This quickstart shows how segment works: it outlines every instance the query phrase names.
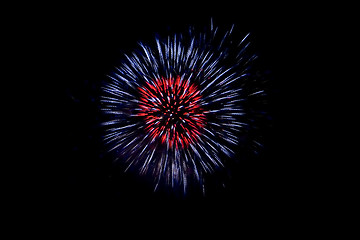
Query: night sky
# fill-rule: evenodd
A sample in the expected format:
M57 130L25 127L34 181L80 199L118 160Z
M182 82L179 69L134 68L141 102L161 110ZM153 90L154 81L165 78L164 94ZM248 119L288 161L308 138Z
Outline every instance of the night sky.
M241 5L243 4L200 7L182 5L161 9L131 6L96 6L52 7L40 21L45 22L49 19L48 31L43 33L46 37L46 54L51 55L48 62L52 75L48 76L51 118L47 120L52 137L50 141L51 149L41 170L42 174L39 190L42 197L40 202L49 213L60 214L67 219L71 220L73 216L84 218L88 216L98 216L102 218L133 217L134 221L141 218L149 219L153 217L167 219L182 217L188 218L192 222L213 217L247 219L249 223L260 218L264 221L271 221L276 218L286 219L301 208L299 199L302 191L300 185L301 153L294 152L295 141L293 135L302 130L293 125L294 109L291 103L294 97L292 92L300 82L292 71L294 63L292 55L300 50L293 32L300 31L295 24L288 24L287 19L291 18L293 8L288 8L286 12L274 6ZM191 25L200 30L209 26L211 17L220 29L229 29L233 23L237 32L243 34L252 33L254 47L259 57L260 67L264 70L268 81L269 103L267 108L271 117L270 126L263 129L264 150L257 156L245 158L234 166L232 179L226 188L213 187L207 196L196 195L184 197L164 192L154 192L151 184L131 174L127 174L112 165L111 155L107 154L101 138L99 101L100 87L114 67L119 64L123 53L129 53L138 47L137 42L153 43L155 34L163 36L173 33L185 32Z

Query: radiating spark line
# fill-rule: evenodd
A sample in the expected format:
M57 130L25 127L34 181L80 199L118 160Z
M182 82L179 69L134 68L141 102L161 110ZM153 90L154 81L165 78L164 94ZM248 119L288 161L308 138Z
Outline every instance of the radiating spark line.
M105 129L104 140L109 146L109 150L117 153L116 159L122 159L127 165L125 171L132 169L143 175L153 175L155 189L159 188L163 182L174 188L181 185L184 192L195 179L200 185L204 193L204 176L227 166L220 156L226 155L231 159L239 142L239 134L245 134L251 114L243 105L249 96L259 96L265 93L263 89L256 88L249 91L242 91L247 87L246 82L252 77L248 71L250 65L258 57L254 54L249 56L248 52L250 48L249 33L244 36L237 46L237 52L228 53L234 49L232 37L235 30L234 24L222 36L211 18L210 33L196 33L190 28L188 38L181 34L175 34L164 39L157 36L153 47L144 43L139 43L139 50L124 55L124 60L109 77L110 82L102 88L103 94L101 101L103 113L109 118L102 123ZM261 146L261 142L253 141L254 145Z

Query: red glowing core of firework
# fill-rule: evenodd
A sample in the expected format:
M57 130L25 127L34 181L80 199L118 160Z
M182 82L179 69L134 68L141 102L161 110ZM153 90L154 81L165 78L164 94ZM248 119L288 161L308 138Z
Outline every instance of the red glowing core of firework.
M188 80L178 77L162 78L156 79L150 82L146 82L143 86L138 88L140 95L139 108L136 115L144 118L145 124L145 129L152 141L159 141L163 144L167 143L169 147L182 148L187 147L194 142L197 142L206 123L205 111L201 106L202 97L199 88Z

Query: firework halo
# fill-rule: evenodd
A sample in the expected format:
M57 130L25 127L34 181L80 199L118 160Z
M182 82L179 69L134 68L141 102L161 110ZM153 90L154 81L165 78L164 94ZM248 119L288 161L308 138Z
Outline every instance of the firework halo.
M108 77L108 81L103 85L101 99L102 122L105 146L115 163L121 165L122 170L148 180L156 191L162 190L187 194L194 191L206 194L209 183L219 186L225 186L225 180L229 175L233 164L239 160L238 151L258 152L262 145L255 130L259 128L257 118L264 118L264 112L261 105L266 94L260 83L262 81L253 66L257 57L253 52L249 33L243 34L240 39L233 38L234 25L224 32L213 24L212 19L209 28L200 33L191 26L186 34L172 34L165 38L157 36L151 44L139 43L139 49L124 55L122 61Z

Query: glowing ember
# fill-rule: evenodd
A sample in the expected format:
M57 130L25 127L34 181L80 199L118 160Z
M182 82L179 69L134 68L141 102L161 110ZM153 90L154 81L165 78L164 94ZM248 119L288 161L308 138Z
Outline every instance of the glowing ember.
M200 107L201 96L197 86L186 79L182 79L178 75L176 79L172 78L165 78L157 79L150 83L147 82L145 86L138 88L141 95L139 105L140 109L136 116L143 116L146 123L146 131L150 133L152 140L161 139L161 143L167 143L171 148L174 144L176 148L180 147L184 148L198 139L205 124L206 119L204 113L207 113Z

